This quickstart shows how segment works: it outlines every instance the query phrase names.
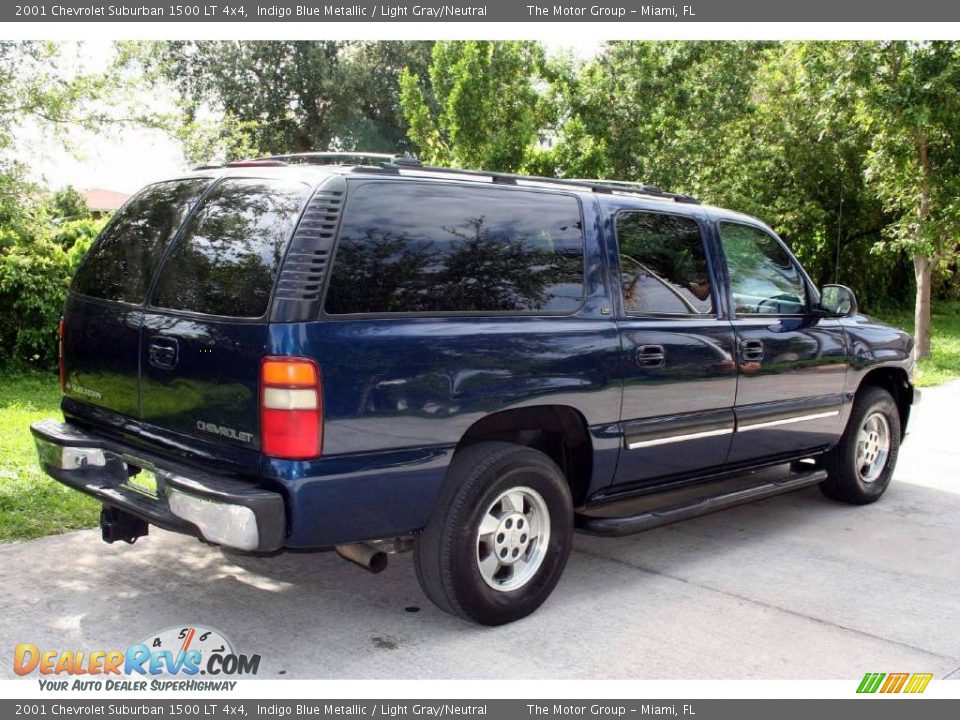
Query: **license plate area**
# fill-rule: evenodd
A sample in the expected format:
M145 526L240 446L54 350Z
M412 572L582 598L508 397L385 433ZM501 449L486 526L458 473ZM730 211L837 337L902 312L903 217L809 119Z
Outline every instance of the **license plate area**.
M127 488L154 500L159 500L159 493L157 480L157 476L152 470L130 466L130 471L139 471L130 475L124 485Z

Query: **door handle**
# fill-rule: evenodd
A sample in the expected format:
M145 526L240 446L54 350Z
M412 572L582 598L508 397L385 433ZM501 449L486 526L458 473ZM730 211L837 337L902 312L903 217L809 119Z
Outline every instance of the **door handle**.
M637 364L643 368L654 368L663 367L665 362L665 350L663 346L659 345L643 345L637 347L636 358Z
M172 338L155 338L150 341L148 348L148 355L150 364L161 369L172 369L177 366L178 358L178 343L176 339Z
M739 343L740 355L743 362L762 362L764 355L763 341L752 339L750 340L744 340Z

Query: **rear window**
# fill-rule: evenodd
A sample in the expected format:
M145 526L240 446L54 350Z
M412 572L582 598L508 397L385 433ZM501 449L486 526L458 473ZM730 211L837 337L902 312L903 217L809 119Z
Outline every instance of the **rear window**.
M209 183L209 179L198 178L187 180L161 183L149 186L124 206L92 247L74 280L73 289L77 293L98 298L140 304L144 302L147 289L163 253L190 211L196 204Z
M583 295L583 235L579 203L571 196L529 191L430 184L367 183L350 188L340 233L324 309L331 314L378 313L511 312L571 313L580 307Z
M165 261L151 303L157 307L221 316L256 318L265 314L276 275L309 188L305 183L256 179L228 179L212 190L192 218L182 237Z
M619 246L621 284L625 310L629 313L697 315L713 312L709 275L705 251L696 221L688 217L657 213L626 211L616 215L616 233Z

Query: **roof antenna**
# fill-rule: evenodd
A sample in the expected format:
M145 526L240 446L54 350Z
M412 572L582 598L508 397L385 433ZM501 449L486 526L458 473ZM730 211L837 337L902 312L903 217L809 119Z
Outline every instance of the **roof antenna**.
M841 249L842 214L843 206L843 182L842 167L841 169L839 204L837 235L835 262L835 273L834 282L836 285L839 281L839 265Z

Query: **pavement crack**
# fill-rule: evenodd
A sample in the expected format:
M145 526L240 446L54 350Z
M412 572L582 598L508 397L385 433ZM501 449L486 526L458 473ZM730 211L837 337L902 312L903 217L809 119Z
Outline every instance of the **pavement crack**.
M960 666L959 666L944 676L942 679L960 678Z
M707 585L620 559L611 557L580 548L575 548L573 552L580 553L590 557L611 562L638 571L665 578L742 601L811 621L826 626L842 630L886 643L892 644L928 655L956 663L960 662L960 659L908 643L874 634L857 628L851 627L810 615L788 608ZM959 667L947 676L957 675L960 671Z

